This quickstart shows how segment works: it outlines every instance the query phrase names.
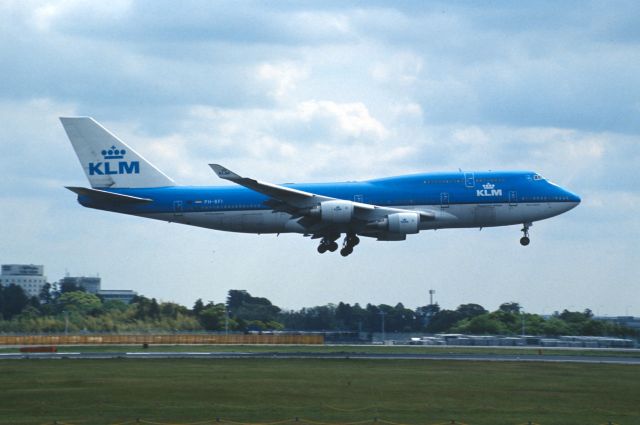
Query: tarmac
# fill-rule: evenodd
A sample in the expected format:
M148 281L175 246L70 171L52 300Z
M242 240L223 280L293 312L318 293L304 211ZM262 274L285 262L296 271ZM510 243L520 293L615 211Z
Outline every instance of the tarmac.
M0 353L0 360L45 359L172 359L313 359L326 359L411 360L456 361L499 362L537 362L560 363L607 364L640 365L640 357L593 356L567 355L541 355L495 354L466 354L440 353L436 354L410 353L368 353L346 352L342 353L274 352L253 353L247 352L168 352L75 352L53 353Z

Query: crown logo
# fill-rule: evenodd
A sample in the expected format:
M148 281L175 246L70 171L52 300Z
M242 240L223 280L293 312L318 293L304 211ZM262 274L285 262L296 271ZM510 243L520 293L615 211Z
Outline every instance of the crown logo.
M126 149L118 149L114 146L110 147L112 148L102 150L101 153L103 156L105 160L110 159L122 159L126 153Z
M485 189L489 190L494 189L495 185L489 182L483 185L484 190Z

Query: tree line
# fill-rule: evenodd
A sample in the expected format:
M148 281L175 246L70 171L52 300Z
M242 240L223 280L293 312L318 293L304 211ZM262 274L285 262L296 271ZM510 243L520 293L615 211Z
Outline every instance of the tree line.
M384 304L366 305L342 303L303 308L299 310L282 310L266 298L253 296L244 290L230 290L224 302L196 300L191 308L171 302L159 302L154 298L136 296L130 304L112 300L104 300L71 283L60 284L45 284L38 297L28 297L20 287L15 285L0 286L0 332L162 332L217 331L242 332L283 330L300 331L329 331L371 333L384 331L388 333L401 332L426 333L456 333L498 335L517 335L521 334L553 336L567 335L639 337L638 331L609 321L596 320L589 309L582 312L562 311L548 317L524 312L517 302L505 302L492 312L477 304L462 304L454 310L442 309L436 304L410 309L399 303L394 306Z

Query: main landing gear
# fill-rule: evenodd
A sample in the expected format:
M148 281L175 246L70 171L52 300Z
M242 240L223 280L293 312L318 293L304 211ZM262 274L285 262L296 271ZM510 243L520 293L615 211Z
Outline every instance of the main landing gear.
M360 243L360 238L354 233L347 233L342 244L342 248L339 254L345 257L353 252L353 248ZM328 251L335 252L338 248L338 244L336 241L341 235L336 235L331 237L325 237L320 240L320 245L318 245L318 253L323 254Z
M339 253L344 257L348 256L353 252L353 248L360 243L359 237L354 233L350 233L345 236L342 247ZM317 249L320 254L322 254L328 251L333 252L338 249L338 244L335 240L339 238L339 234L331 238L327 237L323 237Z
M338 248L338 244L333 240L329 239L325 237L321 240L320 244L317 249L320 254L322 254L326 252L327 251L333 252L337 250Z
M355 234L347 234L343 242L343 247L340 251L340 254L344 257L348 256L349 255L353 252L353 248L357 245L359 244L360 240Z
M532 223L524 223L523 226L524 227L520 230L523 232L523 236L520 240L520 245L525 246L529 245L530 241L529 234L529 229L532 225Z

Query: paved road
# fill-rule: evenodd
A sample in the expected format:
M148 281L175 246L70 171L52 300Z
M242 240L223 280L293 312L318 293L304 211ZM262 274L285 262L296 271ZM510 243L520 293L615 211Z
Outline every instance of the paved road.
M306 352L292 353L269 352L263 353L231 352L104 352L92 353L22 353L0 354L0 360L33 359L114 359L118 358L139 359L236 359L240 358L257 359L370 359L389 360L393 359L430 360L483 361L508 362L551 362L574 363L609 364L640 365L640 357L590 356L564 355L523 355L475 354L421 354L343 353L310 353Z

